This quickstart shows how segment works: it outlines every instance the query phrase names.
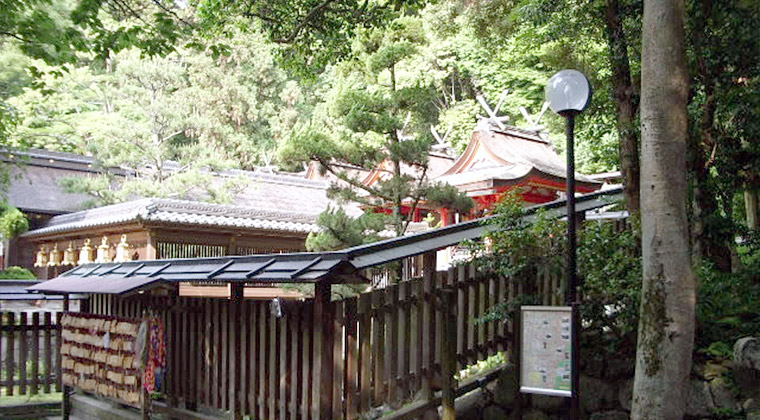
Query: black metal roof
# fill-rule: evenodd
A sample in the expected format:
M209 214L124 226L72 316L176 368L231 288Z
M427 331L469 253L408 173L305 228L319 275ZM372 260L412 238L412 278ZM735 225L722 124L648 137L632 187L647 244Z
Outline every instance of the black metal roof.
M255 283L312 283L320 280L330 274L336 275L351 274L355 271L346 260L343 253L296 253L190 259L175 259L82 265L63 274L52 280L29 288L29 290L47 293L89 293L122 294L134 292L173 282L232 282Z
M174 282L233 282L256 283L314 283L330 277L333 283L361 282L361 270L370 267L444 248L465 240L481 237L489 227L485 222L490 218L483 218L421 233L386 240L333 252L276 254L230 257L141 261L122 263L92 264L80 266L52 280L33 286L29 290L47 293L90 293L123 294ZM612 189L582 196L576 199L576 208L578 212L591 210L606 206L621 197L622 188L617 187ZM558 200L547 204L534 206L527 209L526 218L534 218L537 210L542 209L557 217L561 217L565 210L565 201Z
M44 295L33 293L29 293L28 288L41 283L41 281L37 280L4 279L0 281L0 301L25 301L48 300L62 300L64 295L54 295L52 294ZM71 299L80 299L85 296L70 296Z

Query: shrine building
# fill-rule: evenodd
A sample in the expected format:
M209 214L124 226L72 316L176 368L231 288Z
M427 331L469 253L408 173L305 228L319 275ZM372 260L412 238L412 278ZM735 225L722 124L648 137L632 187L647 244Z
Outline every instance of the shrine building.
M335 176L320 174L315 161L301 174L278 173L274 171L231 171L217 176L245 176L252 181L236 198L233 204L212 204L193 201L165 199L143 199L86 210L73 211L86 203L87 195L65 193L56 181L63 176L90 176L96 172L91 158L71 154L43 151L29 151L26 164L10 187L9 201L30 216L32 229L5 246L10 252L5 264L33 268L39 279L52 278L77 265L94 262L213 257L304 251L307 234L318 231L317 216L330 206L338 206L326 195L330 184L339 180ZM547 203L564 197L566 168L562 158L554 151L550 142L535 131L496 125L484 118L474 130L470 143L460 156L440 150L431 153L426 175L434 182L448 183L474 199L476 206L469 214L455 214L447 209L433 208L423 202L416 204L414 218L415 230L431 228L422 220L432 213L445 226L487 215L506 192L518 189L526 205ZM369 171L358 167L346 166L340 169L369 187L390 175L390 168L382 166ZM584 194L599 190L604 183L599 180L576 173L577 193ZM363 209L355 204L341 204L349 215L356 216L367 210L389 212L389 208ZM402 172L417 176L419 169L404 166ZM411 212L414 205L407 201L402 211Z

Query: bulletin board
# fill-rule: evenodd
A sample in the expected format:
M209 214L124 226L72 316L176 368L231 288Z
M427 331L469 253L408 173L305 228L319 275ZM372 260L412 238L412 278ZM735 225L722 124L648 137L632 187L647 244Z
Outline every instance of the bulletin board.
M571 397L572 323L572 312L571 307L535 306L521 306L521 346L520 388L521 392L542 394L566 397Z

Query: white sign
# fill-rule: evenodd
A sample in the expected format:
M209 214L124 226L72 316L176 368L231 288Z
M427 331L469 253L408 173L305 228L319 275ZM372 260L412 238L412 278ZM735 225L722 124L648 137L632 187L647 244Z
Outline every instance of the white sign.
M521 306L521 355L520 378L521 392L542 394L566 397L571 397L572 323L572 312L571 307L531 306Z

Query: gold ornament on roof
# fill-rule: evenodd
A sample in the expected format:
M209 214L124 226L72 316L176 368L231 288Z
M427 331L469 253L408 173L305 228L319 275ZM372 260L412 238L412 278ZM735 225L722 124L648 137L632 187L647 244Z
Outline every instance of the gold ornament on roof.
M34 267L44 267L47 265L48 261L48 247L46 246L40 246L40 248L36 254L36 258L35 260Z
M74 242L70 241L68 247L64 251L63 262L62 260L61 265L66 266L76 266L76 251L74 248L73 243Z
M116 250L116 255L114 261L118 263L127 262L131 260L129 253L129 245L127 242L127 235L123 234L120 241L117 245Z
M62 258L62 253L59 251L57 242L56 244L55 242L53 249L50 253L49 257L49 261L47 262L47 266L53 267L58 266L61 264Z
M91 245L91 239L85 239L84 244L80 250L79 255L79 259L77 262L78 265L88 264L93 262L93 249Z
M97 251L97 257L95 261L97 263L107 263L111 261L109 251L108 237L104 236L101 241L101 245L98 246Z

